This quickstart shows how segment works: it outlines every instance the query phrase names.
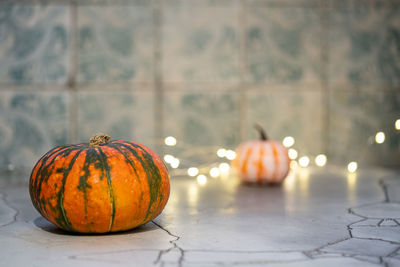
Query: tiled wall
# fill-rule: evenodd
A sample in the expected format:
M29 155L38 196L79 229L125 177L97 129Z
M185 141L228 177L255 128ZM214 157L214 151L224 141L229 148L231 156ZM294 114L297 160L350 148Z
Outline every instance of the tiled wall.
M257 137L252 125L256 121L266 128L270 136L279 139L290 134L296 138L296 148L304 155L327 154L330 161L343 163L353 160L377 165L400 166L400 133L393 128L394 122L400 115L400 1L362 1L264 0L232 1L216 0L182 1L176 0L154 1L89 1L73 1L4 3L0 4L0 167L5 168L31 168L38 158L53 146L66 143L86 142L92 134L99 131L108 133L115 139L133 139L161 151L156 141L164 136L173 135L180 141L197 146L213 145L233 148L242 140ZM386 131L387 141L381 145L368 143L372 135L381 130Z

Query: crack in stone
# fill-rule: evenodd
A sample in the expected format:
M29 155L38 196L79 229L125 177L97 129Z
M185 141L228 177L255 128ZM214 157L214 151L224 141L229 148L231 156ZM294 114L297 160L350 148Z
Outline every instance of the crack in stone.
M352 232L353 228L353 225L370 219L377 219L375 218L370 218L366 216L357 213L354 210L355 207L351 207L347 209L348 213L361 218L358 220L350 223L346 226L349 234L349 238L340 239L336 241L328 243L320 247L310 251L302 252L306 255L314 259L318 257L315 256L326 254L331 255L335 254L341 257L349 257L354 259L372 263L377 263L359 257L357 257L361 255L354 254L350 254L330 252L321 251L325 248L339 243L348 240L352 239L371 240L375 240L380 241L387 242L391 244L400 245L400 242L396 242L382 239L378 238L368 238L354 237ZM383 180L386 176L378 180L379 184L383 191L384 195L384 200L382 201L367 204L363 204L356 207L363 207L381 203L391 203L388 192L387 187ZM398 226L400 224L397 220L389 218L378 218L381 219L377 225L379 228L381 225L385 220L393 220ZM400 250L400 246L397 249L386 256L387 257L395 257ZM388 266L388 264L384 261L382 256L376 257L381 265Z
M175 239L168 242L173 246L165 250L160 250L160 254L159 252L157 259L154 262L154 264L162 263L161 264L162 267L164 264L161 260L163 255L164 255L175 249L179 250L180 256L178 260L178 266L181 267L184 257L185 250L184 250L175 243L180 239L180 237L176 235L171 233L170 231L154 221L151 222L164 231L169 235L175 238Z
M359 237L353 236L354 225L372 219L380 219L376 225L363 225L363 227L387 227L383 223L388 220L393 221L397 225L387 225L393 227L398 227L400 224L396 219L390 218L373 218L366 216L357 213L354 209L381 203L397 203L390 200L387 187L384 180L386 176L378 180L379 184L383 191L384 195L384 200L373 203L360 205L355 207L351 207L347 209L349 214L359 217L359 219L346 225L348 231L349 237L339 239L335 241L329 242L313 250L301 251L245 251L223 250L204 250L200 249L194 250L185 250L178 246L177 242L181 237L170 232L170 231L154 221L152 223L175 239L169 241L172 247L162 250L159 249L149 250L158 252L157 258L152 264L162 266L169 263L174 263L181 267L184 261L185 252L190 252L195 251L199 252L228 253L289 253L296 252L301 253L306 257L305 259L283 260L271 260L239 261L229 262L229 265L254 264L281 263L291 263L309 261L321 258L351 258L355 260L372 263L378 263L384 266L389 266L385 259L399 256L400 246L400 242L391 241L378 238L366 237ZM399 245L395 250L384 256L368 256L359 254L323 251L323 249L351 239L371 240L387 242L395 245ZM17 221L17 217L19 213L18 209L12 207L7 200L7 195L0 192L0 198L7 207L14 211L13 220L0 226L3 227L11 224ZM163 260L163 257L172 251L179 251L179 260L173 262ZM89 258L96 253L89 253L91 254L72 255L67 258L74 260L87 260L91 261L96 259ZM133 251L141 251L144 249L129 249L109 252L105 254L110 254ZM212 263L222 265L227 265L226 262L216 261L211 262ZM375 262L371 259L377 259ZM88 256L88 258L80 258ZM98 253L103 255L105 253Z
M368 220L368 218L363 218L359 220L351 223L346 226L349 228L351 228L352 225L358 223ZM354 214L352 215L359 216L352 213L349 211L349 213Z
M7 194L3 192L4 193L0 193L0 198L3 202L5 206L12 210L14 213L11 221L4 224L0 225L0 227L5 227L10 225L16 222L17 221L17 217L19 214L19 210L13 207L12 206L8 201L7 198Z
M391 241L378 238L373 238L369 237L371 238L365 237L353 237L354 239L369 240L373 240L386 242L391 244L400 245L400 242Z
M386 177L381 177L383 178L379 179L379 184L381 187L383 191L385 198L384 202L387 203L391 202L390 201L388 192L387 187L384 181L384 179L388 176L384 176Z
M391 227L395 227L400 226L400 224L396 219L390 218L385 218L387 219L382 219L382 221L378 223L378 226L381 226L382 223L386 221L392 221L397 225L384 225L384 227L389 227L387 226Z
M360 218L359 220L349 223L346 227L348 231L349 237L340 239L335 241L329 242L313 250L305 251L239 251L223 250L219 251L201 250L184 250L175 243L180 239L180 237L171 233L170 231L153 221L154 224L176 239L169 242L173 245L170 249L160 251L160 252L154 264L161 263L161 266L164 266L164 262L161 260L162 256L174 249L178 249L180 251L181 255L178 262L178 266L182 266L185 252L196 251L219 253L229 252L234 253L274 253L297 252L301 253L310 260L314 260L320 258L321 255L329 255L322 258L349 258L370 263L378 263L384 266L389 265L384 261L383 256L376 257L370 256L372 260L374 258L378 261L373 261L361 257L365 255L351 253L329 252L323 251L324 248L352 239L371 240L387 242L393 244L400 245L399 242L390 241L378 238L370 238L354 237L352 232L354 223L355 224L366 221L369 219L375 219L377 218L372 218L359 214L353 210L356 208L363 207L381 203L391 203L388 193L387 188L383 180L385 178L381 178L379 182L384 194L384 200L382 201L360 205L356 207L351 207L347 209L348 213ZM281 263L287 263L307 261L307 259L302 260L294 260L286 261L282 260L278 261L265 260L255 261L248 261L244 262L240 261L230 262L229 265L254 264ZM381 219L377 225L370 225L381 227L381 224L386 220L393 220L398 226L400 224L397 220L388 218ZM397 249L384 257L392 257L397 256L400 250L400 246ZM224 262L214 261L214 264L224 265Z
M384 221L384 219L382 219L378 222L377 226L380 226Z
M387 257L393 257L397 255L398 255L399 250L400 252L400 247L398 247L398 248L388 255Z

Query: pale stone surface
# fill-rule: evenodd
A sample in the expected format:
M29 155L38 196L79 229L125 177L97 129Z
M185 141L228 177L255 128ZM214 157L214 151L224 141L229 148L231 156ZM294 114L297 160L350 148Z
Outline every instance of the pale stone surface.
M398 203L386 202L385 183L379 181L383 177L399 177L396 173L383 170L359 170L357 176L347 176L342 169L327 168L302 170L290 175L281 187L259 187L241 185L234 176L208 180L206 185L199 185L194 178L172 179L171 196L165 211L156 220L131 231L107 235L85 235L69 234L56 228L37 213L30 202L27 187L6 187L0 189L0 266L137 266L141 267L152 266L241 266L374 266L381 265L396 266L399 261L397 252L400 248L400 228L393 219L399 216Z
M400 202L400 179L398 179L398 176L392 175L394 176L389 176L383 179L383 184L386 188L387 192L387 196L390 201L393 202Z
M385 257L384 259L383 257L383 262L387 264L385 265L388 267L395 267L400 266L400 258L392 257Z
M378 203L374 204L370 204L361 206L353 209L355 213L365 217L387 219L387 218L394 219L400 219L400 203Z
M271 263L286 261L300 261L309 259L306 255L300 252L273 252L251 251L190 251L185 254L186 262L192 263L196 263L200 265L204 264L215 263L230 265L237 265L243 263Z
M390 242L387 242L379 240L375 240L354 238L351 238L329 245L323 248L322 251L327 252L334 253L338 253L348 255L357 255L374 256L379 257L386 256L390 254L398 248L400 244L394 244Z
M379 226L377 225L383 221L382 219L363 219L360 221L356 222L352 224L351 223L351 227L355 227L372 226Z
M8 205L6 203L5 199L5 195L4 193L0 193L0 226L5 226L13 222L15 217L17 213L17 211Z
M400 226L399 222L397 220L391 219L386 219L382 220L379 224L379 226Z
M234 265L234 266L247 267L254 267L267 266L280 267L284 266L291 267L339 267L337 266L344 267L375 267L379 265L373 263L362 261L352 258L319 258L319 259L295 261L272 262L267 261L255 262L249 262L241 264ZM220 263L207 263L203 264L193 263L185 263L184 266L191 267L211 267L230 266L229 264L225 265L221 265ZM166 265L169 267L174 265Z
M396 226L392 227L393 226L382 226L378 227L356 227L351 230L353 237L366 238L373 238L387 241L400 242L400 227Z

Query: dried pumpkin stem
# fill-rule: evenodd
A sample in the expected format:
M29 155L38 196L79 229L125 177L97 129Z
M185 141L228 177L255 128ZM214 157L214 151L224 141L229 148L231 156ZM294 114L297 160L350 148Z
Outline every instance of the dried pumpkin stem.
M260 139L264 141L268 140L268 137L264 130L259 124L255 124L254 126L257 131L258 131L260 135Z
M103 145L109 141L111 137L106 134L102 133L98 133L94 135L90 138L89 145L91 147L95 147Z

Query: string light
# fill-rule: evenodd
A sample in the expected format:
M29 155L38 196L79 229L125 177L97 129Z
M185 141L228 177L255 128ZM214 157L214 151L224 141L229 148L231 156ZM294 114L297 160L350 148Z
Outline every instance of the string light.
M351 173L357 172L356 171L358 167L358 166L357 162L350 162L347 167L348 171Z
M220 165L219 163L219 170L223 173L229 172L230 167L229 164L225 163L221 163Z
M310 158L306 156L302 156L296 161L299 155L298 151L292 147L295 143L295 139L291 136L286 136L282 141L283 145L288 148L288 155L291 160L290 163L290 168L293 170L298 168L298 166L305 168L310 165ZM202 173L209 172L210 177L215 178L219 177L223 179L229 176L230 166L227 162L223 162L216 167L206 166L201 167ZM203 185L207 183L208 177L203 174L199 174L200 172L199 168L191 167L187 169L187 174L192 177L196 177L198 184ZM222 148L218 148L216 153L219 158L225 158L232 161L237 157L236 152L233 150ZM164 162L169 163L172 168L177 169L180 164L180 160L172 155L166 154L164 157ZM374 141L378 144L384 143L386 138L385 133L381 131L378 131L375 136L370 136L369 141L371 145ZM323 154L319 154L314 159L315 165L321 167L325 166L327 163L327 157ZM347 168L349 175L356 173L358 166L357 162L352 162L348 163ZM167 146L175 146L177 142L176 138L172 136L168 136L163 140ZM395 130L400 130L400 119L397 119L394 124ZM307 171L307 169L299 169L296 171Z
M211 177L215 178L219 176L220 174L220 170L218 168L214 167L210 169L210 173L209 171Z
M295 142L294 138L290 136L288 136L284 138L282 142L284 146L288 148L289 147L293 146Z
M222 148L221 148L217 150L217 156L221 158L225 157L226 155L226 149Z
M171 155L167 154L164 156L164 161L168 163L171 163L174 159L175 158Z
M226 153L226 158L229 160L234 160L236 157L236 152L232 150L227 150Z
M323 154L318 154L320 155L317 155L315 159L315 163L317 166L322 167L326 165L327 161L327 157Z
M375 136L375 142L379 144L382 144L385 140L385 136L384 132L378 132Z
M201 174L197 176L197 182L201 185L203 185L207 183L207 177L205 175Z
M175 169L179 167L180 161L179 159L175 158L174 158L171 163L170 162L171 167Z
M167 136L169 137L166 137L164 141L167 146L175 146L177 142L176 138L172 136Z
M290 168L293 170L297 168L298 167L298 163L296 161L292 160L290 163Z
M298 153L295 149L291 148L288 150L288 154L289 158L293 160L297 158L298 157Z
M306 156L304 156L300 158L299 161L299 165L302 167L307 167L309 165L310 159Z
M188 175L193 177L195 176L199 173L199 169L195 167L190 167L187 171Z

